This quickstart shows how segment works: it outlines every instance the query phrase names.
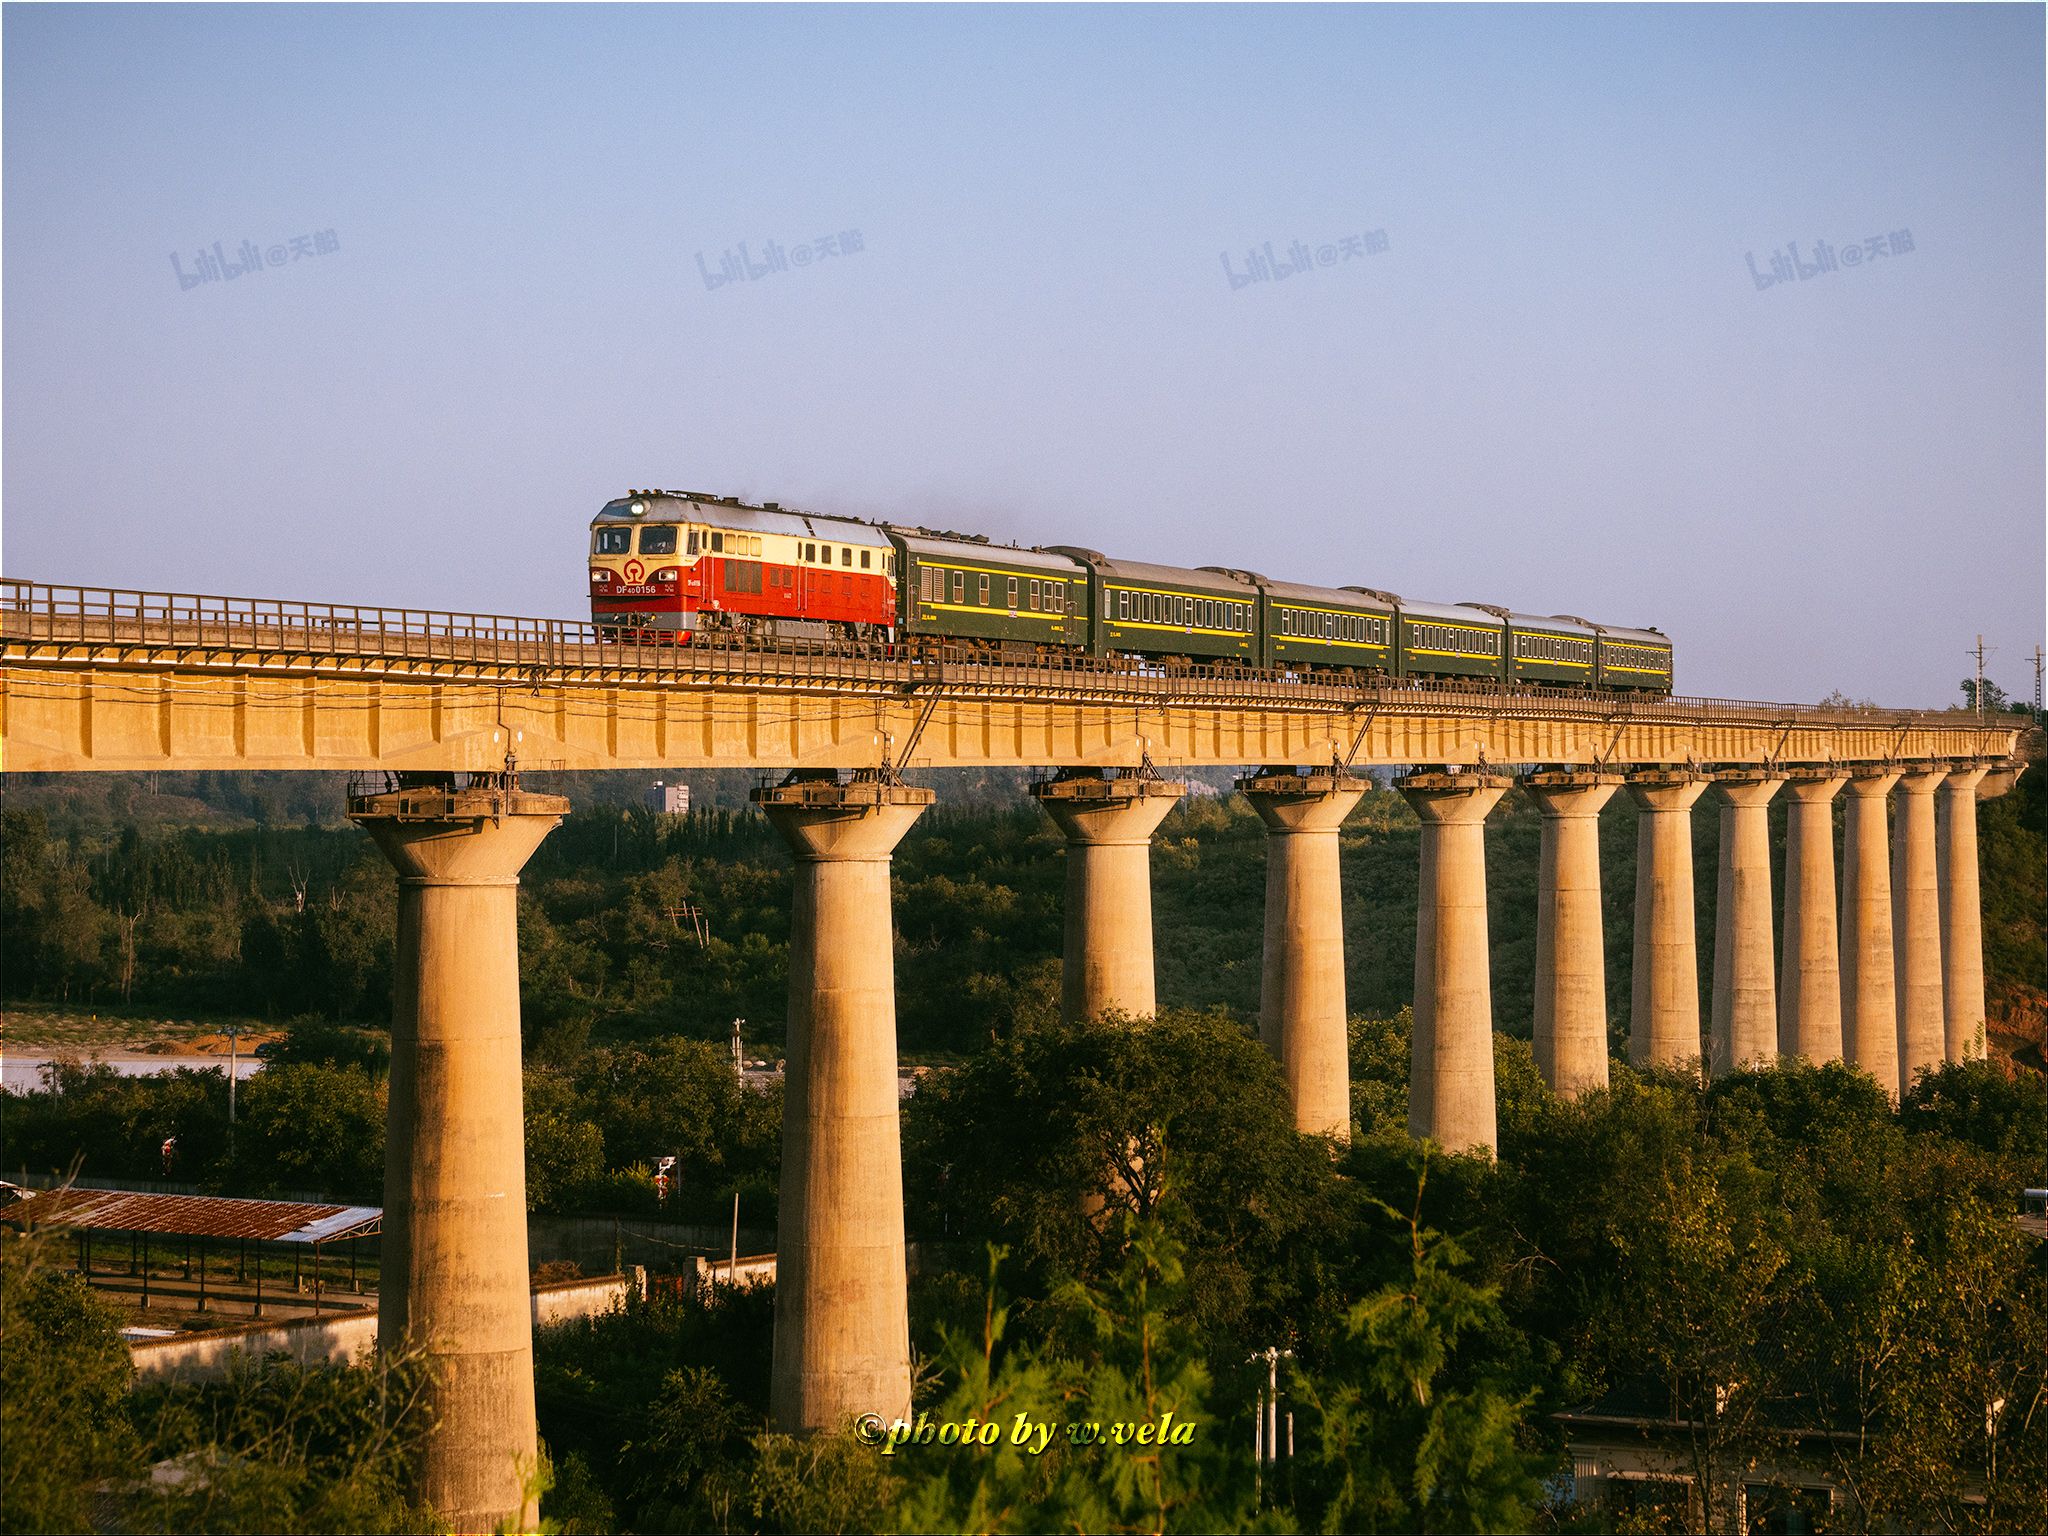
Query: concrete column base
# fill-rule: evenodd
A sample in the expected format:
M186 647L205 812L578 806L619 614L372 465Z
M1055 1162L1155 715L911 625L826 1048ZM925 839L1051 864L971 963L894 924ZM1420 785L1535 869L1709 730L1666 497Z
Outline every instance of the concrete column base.
M1338 829L1371 785L1366 781L1328 771L1304 776L1289 769L1274 769L1240 778L1237 786L1262 819L1268 832L1260 1038L1283 1069L1298 1131L1348 1142L1351 1128L1346 997Z
M1767 808L1784 780L1763 769L1735 769L1716 774L1711 790L1720 807L1716 932L1709 1058L1714 1075L1775 1063L1778 1047L1778 1024L1772 924L1772 889Z
M1941 928L1946 1060L1959 1061L1984 1056L1986 1015L1981 922L1981 902L1976 807L1979 786L1989 773L1990 764L1973 762L1952 767L1937 795L1937 871Z
M1908 1090L1918 1072L1939 1068L1947 1052L1934 805L1936 793L1948 771L1946 763L1907 764L1898 785L1893 833L1894 967L1898 1017L1900 1092Z
M1626 779L1628 794L1639 810L1637 883L1635 897L1629 1058L1638 1067L1696 1068L1702 1058L1691 811L1708 784L1703 776L1686 770L1661 768L1636 772Z
M907 1415L911 1404L889 862L895 845L935 797L927 788L800 778L752 794L796 856L770 1409L776 1427L791 1434L844 1430L865 1413L890 1421Z
M1609 1055L1598 816L1623 781L1618 775L1558 770L1524 775L1519 782L1542 811L1538 896L1534 1052L1545 1081L1562 1097L1571 1098L1609 1086Z
M570 807L565 798L494 787L456 789L450 779L351 799L348 811L399 872L399 894L379 1309L379 1348L424 1347L436 1372L428 1399L434 1422L422 1454L419 1494L457 1532L517 1528L537 1454L524 1175L523 1093L516 921L518 871Z
M1785 791L1788 799L1783 933L1779 977L1779 1048L1783 1055L1800 1057L1818 1066L1844 1058L1832 806L1847 777L1846 772L1819 766L1790 769Z
M1510 784L1507 778L1469 772L1419 772L1395 783L1422 822L1409 1123L1411 1136L1435 1140L1449 1152L1498 1151L1483 823Z
M1031 793L1059 827L1067 842L1062 1011L1068 1021L1095 1020L1115 1011L1134 1018L1156 1014L1156 1002L1149 859L1150 837L1184 792L1186 785L1141 777L1108 778L1097 772L1076 772L1031 786Z
M1896 1102L1900 1084L1894 968L1893 909L1887 835L1887 796L1900 777L1891 767L1872 766L1853 769L1845 787L1840 935L1844 1060L1874 1076Z

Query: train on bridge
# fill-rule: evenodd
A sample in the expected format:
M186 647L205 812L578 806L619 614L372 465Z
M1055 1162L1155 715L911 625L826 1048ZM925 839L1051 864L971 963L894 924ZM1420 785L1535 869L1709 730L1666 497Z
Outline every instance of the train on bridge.
M593 621L604 635L688 645L693 639L799 641L868 640L904 646L912 655L945 650L1025 662L1065 653L1166 668L1215 664L1364 679L1423 679L1670 694L1673 682L1673 643L1656 628L1624 628L1572 616L1536 616L1486 604L1418 602L1365 586L1326 587L1276 581L1254 572L1222 567L1185 568L1118 560L1085 548L1004 546L981 536L815 514L699 493L647 490L611 500L592 519L589 576Z

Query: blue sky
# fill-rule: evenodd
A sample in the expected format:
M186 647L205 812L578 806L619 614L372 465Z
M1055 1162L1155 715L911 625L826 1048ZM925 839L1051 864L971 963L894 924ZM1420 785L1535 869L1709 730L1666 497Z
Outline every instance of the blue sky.
M1897 704L1949 703L1981 629L1995 679L2026 692L2043 626L2043 12L2035 6L1381 7L8 7L4 11L4 563L8 575L93 584L578 616L588 516L629 485L712 490L1144 557L1661 626L1676 638L1683 692L1809 700L1835 688ZM862 249L707 289L725 254L849 232ZM1250 250L1341 247L1382 231L1386 248L1234 289ZM243 240L286 258L239 279L179 286L218 241L231 262ZM1810 267L1824 241L1836 268L1756 287L1789 243ZM291 240L327 231L339 249L291 259ZM1888 254L1840 265L1875 236Z

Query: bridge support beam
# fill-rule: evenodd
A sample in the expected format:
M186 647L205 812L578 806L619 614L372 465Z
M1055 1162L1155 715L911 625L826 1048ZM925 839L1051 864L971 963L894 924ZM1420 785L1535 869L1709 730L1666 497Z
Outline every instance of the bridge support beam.
M1894 965L1899 1043L1899 1083L1901 1094L1910 1088L1917 1073L1942 1066L1947 1047L1943 997L1941 927L1933 801L1948 768L1943 764L1917 763L1908 765L1899 782L1893 830Z
M1411 1136L1434 1139L1448 1151L1497 1150L1496 1114L1483 823L1510 783L1507 778L1468 772L1422 773L1410 775L1396 784L1422 822L1409 1123Z
M516 925L518 871L570 806L564 798L501 788L457 788L449 780L350 799L349 813L398 870L399 892L379 1312L380 1348L424 1347L436 1370L429 1398L435 1422L422 1456L420 1494L454 1530L479 1531L518 1526L537 1454L524 1169L520 1011Z
M1900 1085L1898 1027L1894 978L1893 901L1887 849L1887 797L1899 778L1898 770L1885 765L1855 769L1847 783L1844 810L1842 900L1840 930L1844 1025L1844 1055L1848 1063L1872 1074L1895 1102Z
M1832 804L1848 775L1838 769L1810 767L1791 769L1786 786L1788 803L1785 867L1784 916L1779 989L1779 1052L1819 1065L1843 1060L1844 1050L1840 954L1838 936Z
M1976 807L1980 785L1990 771L1988 763L1953 767L1943 782L1937 800L1937 863L1942 949L1946 1060L1961 1061L1985 1055L1985 997L1981 921L1981 900Z
M1062 831L1067 843L1062 1013L1069 1021L1095 1020L1113 1011L1142 1018L1156 1013L1156 1001L1149 857L1151 835L1184 792L1183 784L1136 776L1109 779L1096 771L1082 771L1034 785L1031 792Z
M1598 816L1623 781L1618 775L1561 771L1525 775L1519 782L1542 812L1538 891L1534 1049L1538 1067L1553 1090L1565 1099L1608 1087L1608 1033Z
M1710 1066L1715 1076L1776 1061L1778 1049L1778 1027L1772 922L1772 889L1767 808L1784 780L1762 769L1735 769L1716 774L1712 789L1720 808L1716 926L1710 1035Z
M1263 1043L1281 1065L1299 1132L1349 1141L1351 1124L1346 995L1338 829L1369 787L1366 781L1329 771L1303 776L1285 767L1245 777L1237 784L1267 827L1267 867L1260 1030Z
M1639 811L1633 950L1630 1057L1637 1066L1679 1067L1700 1061L1701 1051L1691 810L1707 786L1704 777L1685 770L1653 769L1630 775L1626 789Z
M785 1433L837 1432L865 1413L890 1421L908 1414L911 1402L889 861L896 844L934 798L931 790L870 782L841 785L828 778L798 779L752 793L795 857L774 1333L770 1399L771 1419Z

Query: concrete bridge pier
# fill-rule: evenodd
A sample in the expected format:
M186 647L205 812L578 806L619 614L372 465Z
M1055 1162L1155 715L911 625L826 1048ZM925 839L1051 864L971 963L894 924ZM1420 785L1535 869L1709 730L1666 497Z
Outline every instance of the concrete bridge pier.
M564 797L520 792L508 783L457 789L453 775L430 775L432 781L350 799L349 816L367 831L398 872L399 890L379 1313L380 1347L424 1346L437 1372L429 1399L435 1422L422 1456L420 1496L457 1532L517 1527L537 1453L527 1248L520 1016L516 922L518 871L570 807Z
M1067 842L1062 1011L1068 1021L1095 1019L1115 1010L1137 1018L1156 1013L1156 1001L1149 857L1151 836L1185 790L1185 785L1136 775L1111 778L1096 770L1079 770L1033 785L1031 792L1061 830Z
M894 847L936 796L928 789L860 780L843 786L829 775L791 780L751 794L795 854L776 1288L770 1407L775 1427L790 1433L842 1430L863 1413L891 1421L908 1413L911 1400L893 969L890 862Z
M1700 1061L1701 1051L1691 810L1707 786L1705 777L1680 768L1638 771L1627 779L1627 791L1640 811L1634 921L1630 1057L1637 1066L1679 1067Z
M1934 809L1935 794L1947 772L1947 765L1922 762L1907 765L1899 783L1893 831L1894 963L1901 1094L1910 1088L1917 1072L1942 1066L1947 1048L1943 987L1941 929Z
M1775 1062L1779 1045L1772 923L1772 889L1767 808L1784 779L1763 769L1733 769L1716 774L1712 789L1720 808L1716 925L1710 1034L1710 1062L1713 1075Z
M1267 864L1260 1030L1262 1041L1281 1066L1299 1132L1349 1141L1351 1125L1346 995L1338 832L1369 783L1330 769L1304 776L1285 766L1244 777L1237 784L1267 828Z
M1950 768L1937 796L1936 837L1943 976L1946 1060L1959 1062L1985 1054L1985 998L1981 922L1981 901L1976 808L1980 786L1989 773L1990 764L1972 763Z
M1418 772L1395 784L1422 821L1409 1122L1411 1136L1434 1139L1448 1151L1497 1150L1497 1137L1483 823L1511 782L1507 778L1472 772Z
M1895 1102L1900 1085L1898 1031L1894 972L1893 901L1887 850L1887 797L1900 775L1895 767L1871 765L1854 770L1845 785L1841 917L1840 926L1844 1051L1845 1061L1872 1074Z
M1800 1057L1816 1066L1844 1059L1840 953L1838 940L1832 804L1848 775L1842 771L1819 766L1790 769L1786 784L1788 804L1784 892L1784 917L1779 986L1779 1048L1782 1055Z
M1608 1086L1608 1029L1597 815L1622 783L1620 776L1589 772L1555 771L1524 775L1519 782L1542 812L1538 893L1534 1049L1538 1067L1554 1092L1567 1099Z

